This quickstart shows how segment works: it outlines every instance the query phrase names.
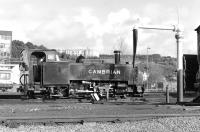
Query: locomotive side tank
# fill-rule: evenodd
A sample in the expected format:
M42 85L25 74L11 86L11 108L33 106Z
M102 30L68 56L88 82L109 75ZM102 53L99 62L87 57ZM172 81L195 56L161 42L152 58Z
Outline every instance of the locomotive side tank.
M119 65L111 64L97 64L93 63L89 64L82 63L78 63L58 62L60 63L54 62L44 62L42 66L42 78L43 76L42 83L43 85L60 84L58 85L69 84L71 80L72 81L96 81L123 82L127 82L127 84L132 85L133 85L134 69L133 71L132 65L126 64L117 64Z
M70 64L70 80L93 80L102 81L119 82L126 82L130 84L130 85L133 84L133 80L130 78L133 78L133 70L132 65L118 64L86 64L82 63L84 64Z

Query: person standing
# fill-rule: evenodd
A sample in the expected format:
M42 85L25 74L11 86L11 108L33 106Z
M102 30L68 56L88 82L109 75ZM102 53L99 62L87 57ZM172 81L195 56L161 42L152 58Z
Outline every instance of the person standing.
M144 94L145 89L144 88L144 84L141 86L142 94Z

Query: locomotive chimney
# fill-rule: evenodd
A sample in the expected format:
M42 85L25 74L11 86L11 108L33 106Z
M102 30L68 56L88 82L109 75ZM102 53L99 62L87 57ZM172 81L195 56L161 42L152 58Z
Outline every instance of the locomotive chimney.
M115 60L115 64L120 64L120 51L119 50L115 50L114 52Z

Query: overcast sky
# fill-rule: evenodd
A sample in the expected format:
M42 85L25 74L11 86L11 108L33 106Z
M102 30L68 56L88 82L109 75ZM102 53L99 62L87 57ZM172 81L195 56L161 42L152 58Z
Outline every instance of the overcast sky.
M196 33L194 30L200 23L199 10L200 0L118 0L0 0L0 30L8 30L13 31L13 40L20 40L26 42L30 41L35 44L41 45L42 44L49 48L62 49L90 48L103 53L112 53L114 49L118 49L120 42L123 42L123 49L128 53L132 53L132 30L135 24L152 25L168 25L170 26L178 23L178 11L179 13L180 22L184 27L184 39L183 52L186 53L196 54L197 50ZM176 41L174 36L175 32L169 31L141 30L140 29L139 34L137 53L140 54L146 54L147 50L147 47L150 47L149 53L152 54L156 53L164 55L176 56Z

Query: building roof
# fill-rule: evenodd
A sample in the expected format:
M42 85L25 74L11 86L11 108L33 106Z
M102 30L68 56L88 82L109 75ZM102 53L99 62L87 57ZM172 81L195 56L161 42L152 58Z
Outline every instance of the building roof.
M11 36L12 36L12 31L6 31L0 30L0 35Z

